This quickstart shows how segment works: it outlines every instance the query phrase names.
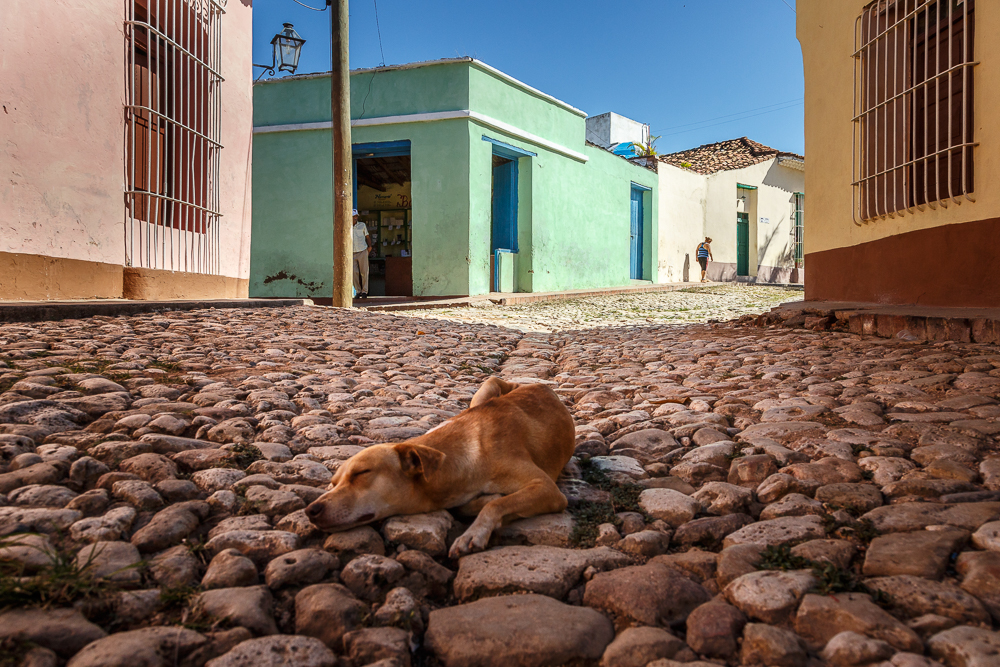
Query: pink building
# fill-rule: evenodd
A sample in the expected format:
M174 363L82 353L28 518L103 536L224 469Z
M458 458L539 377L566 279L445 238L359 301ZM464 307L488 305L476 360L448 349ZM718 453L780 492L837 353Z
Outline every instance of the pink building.
M4 0L0 32L0 301L99 298L169 299L244 297L248 294L250 231L250 193L252 118L252 0Z

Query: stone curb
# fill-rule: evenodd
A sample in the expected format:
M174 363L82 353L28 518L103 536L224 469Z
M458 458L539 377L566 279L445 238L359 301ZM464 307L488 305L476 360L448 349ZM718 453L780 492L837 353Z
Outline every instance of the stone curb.
M788 327L816 330L840 329L856 334L890 338L896 337L913 342L966 342L1000 344L1000 309L949 308L909 306L880 306L876 304L844 304L843 303L807 302L785 303L756 318L759 325L777 324Z
M205 309L267 308L312 305L309 299L221 299L219 300L201 300L141 301L111 300L68 302L0 302L0 322L30 322L53 321L68 319L82 319L97 316L106 316L110 317L148 313Z

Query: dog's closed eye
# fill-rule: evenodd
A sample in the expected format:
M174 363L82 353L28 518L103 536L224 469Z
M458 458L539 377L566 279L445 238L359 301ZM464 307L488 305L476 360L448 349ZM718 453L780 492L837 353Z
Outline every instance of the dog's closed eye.
M369 473L373 471L370 469L366 469L364 470L352 472L352 478L357 478L361 476Z

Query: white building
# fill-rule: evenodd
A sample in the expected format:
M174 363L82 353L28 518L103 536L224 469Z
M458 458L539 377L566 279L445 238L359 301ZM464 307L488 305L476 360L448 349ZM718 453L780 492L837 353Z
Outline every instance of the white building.
M737 281L778 283L801 282L804 274L802 257L805 175L805 157L779 151L743 137L659 157L659 217L658 282L697 281L701 275L696 256L697 245L707 236L713 239L711 246L714 258L708 267L708 278L715 281Z
M621 144L630 144L634 143L645 144L649 141L650 135L649 125L638 122L613 112L608 112L603 114L587 117L586 122L586 141L602 148L613 150Z

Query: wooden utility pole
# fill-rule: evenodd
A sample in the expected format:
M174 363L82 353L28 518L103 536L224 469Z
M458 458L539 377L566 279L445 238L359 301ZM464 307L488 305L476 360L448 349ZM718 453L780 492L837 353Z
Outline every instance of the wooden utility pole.
M353 302L352 295L353 256L352 235L353 184L352 179L352 147L350 115L349 34L348 0L329 0L331 12L331 43L332 59L331 82L331 103L333 162L333 208L334 212L333 263L333 307L351 307Z

